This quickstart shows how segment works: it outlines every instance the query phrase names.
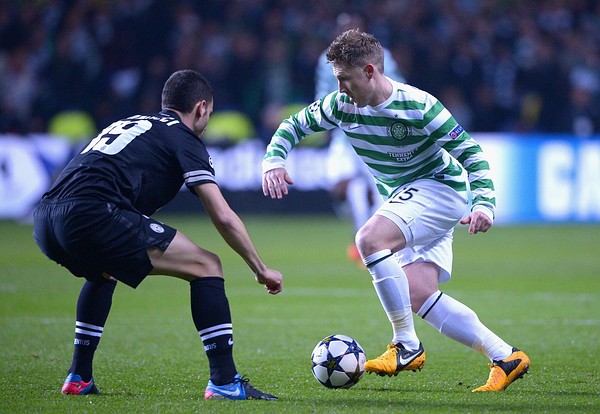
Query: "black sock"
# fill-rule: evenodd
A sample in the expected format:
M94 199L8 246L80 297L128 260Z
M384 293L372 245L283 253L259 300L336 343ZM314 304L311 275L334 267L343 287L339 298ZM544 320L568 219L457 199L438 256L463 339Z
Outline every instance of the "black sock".
M225 293L224 280L219 277L204 277L190 282L192 316L196 328L203 342L205 351L209 361L210 373L210 379L216 385L230 384L237 373L233 359L233 341L231 317L228 300Z
M112 280L105 280L107 281L97 282L86 281L81 290L77 304L74 348L72 364L69 370L70 373L75 373L81 376L83 381L89 381L92 377L92 369L94 353L99 343L112 303L112 298L116 285L116 281Z

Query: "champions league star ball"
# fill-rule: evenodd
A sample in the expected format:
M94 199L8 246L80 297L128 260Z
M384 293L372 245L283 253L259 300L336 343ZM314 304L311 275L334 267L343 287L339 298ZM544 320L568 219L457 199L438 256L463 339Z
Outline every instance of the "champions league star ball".
M364 365L366 361L366 356L362 348L358 342L349 336L338 334L334 334L327 337L320 341L314 349L311 356L312 362L312 372L317 381L321 384L326 387L335 389L340 388L350 388L358 383L364 372Z

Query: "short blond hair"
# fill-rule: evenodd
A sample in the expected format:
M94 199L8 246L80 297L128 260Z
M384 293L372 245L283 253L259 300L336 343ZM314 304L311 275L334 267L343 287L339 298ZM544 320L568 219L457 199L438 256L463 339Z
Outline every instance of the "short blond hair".
M373 64L382 74L384 66L384 53L383 48L379 41L371 34L363 32L358 29L352 29L344 32L337 37L331 44L327 50L326 55L328 62L338 65L343 65L349 67L363 67L368 64Z

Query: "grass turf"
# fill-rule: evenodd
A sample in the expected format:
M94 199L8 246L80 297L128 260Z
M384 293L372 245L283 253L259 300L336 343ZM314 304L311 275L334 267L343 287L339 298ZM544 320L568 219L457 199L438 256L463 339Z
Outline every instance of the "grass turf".
M532 359L531 373L501 393L470 393L471 389L484 383L489 371L485 357L440 335L419 318L414 321L429 358L423 371L389 378L367 375L351 390L329 390L319 385L311 375L309 358L313 347L322 338L335 332L350 335L360 342L369 358L381 354L391 337L390 328L366 272L346 259L345 248L350 238L350 225L333 217L248 217L244 218L266 264L284 272L285 291L276 297L266 294L240 258L227 247L205 217L162 217L223 259L236 343L234 354L239 372L248 375L257 388L279 395L279 402L202 401L203 392L208 376L207 361L190 317L188 284L172 278L150 277L136 291L120 284L115 294L113 306L95 362L95 377L101 396L66 397L59 392L71 359L75 305L81 282L39 253L31 237L32 226L0 222L0 397L0 412L14 413L35 412L158 412L163 413L202 412L290 412L392 412L415 413L440 412L600 412L600 227L596 225L495 227L486 235L468 236L464 227L456 230L454 278L441 289L474 309L483 322L508 342L525 350Z

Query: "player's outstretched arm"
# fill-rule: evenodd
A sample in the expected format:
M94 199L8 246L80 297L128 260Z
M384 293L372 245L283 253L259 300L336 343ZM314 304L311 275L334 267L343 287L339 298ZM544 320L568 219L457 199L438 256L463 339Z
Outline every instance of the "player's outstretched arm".
M256 281L264 285L270 294L276 294L282 291L283 285L282 276L280 272L276 270L268 268L261 259L255 247L245 226L240 218L230 207L224 198L218 186L213 183L207 183L198 185L194 187L202 202L205 210L214 225L228 245L242 257L254 273Z
M288 194L287 184L292 185L293 183L285 168L280 167L264 172L262 179L262 188L264 196L269 196L273 199L281 199L283 196Z

